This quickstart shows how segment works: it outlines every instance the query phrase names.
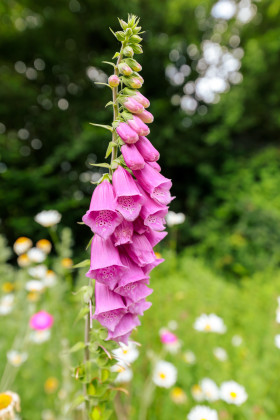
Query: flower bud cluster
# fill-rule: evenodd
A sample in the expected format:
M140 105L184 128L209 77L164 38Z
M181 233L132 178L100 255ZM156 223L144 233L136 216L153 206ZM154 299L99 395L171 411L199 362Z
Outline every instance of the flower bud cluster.
M108 339L126 343L133 329L140 324L139 318L152 304L145 299L153 292L149 287L151 270L164 260L157 257L153 249L167 234L165 230L165 217L168 211L168 205L173 198L170 193L172 182L161 174L161 169L158 163L159 153L147 137L151 131L147 125L153 121L153 116L147 109L151 102L136 89L142 86L143 78L137 73L143 68L132 56L142 51L139 34L141 28L137 26L139 20L132 15L127 22L119 20L123 30L114 34L122 43L122 50L114 56L118 58L114 75L110 76L109 83L113 91L114 121L112 126L114 149L120 149L121 156L112 155L110 171L111 175L105 176L93 192L89 209L83 217L83 222L90 227L94 235L91 246L91 255L90 268L86 275L95 280L95 312L93 317L108 329ZM124 87L118 92L117 77Z

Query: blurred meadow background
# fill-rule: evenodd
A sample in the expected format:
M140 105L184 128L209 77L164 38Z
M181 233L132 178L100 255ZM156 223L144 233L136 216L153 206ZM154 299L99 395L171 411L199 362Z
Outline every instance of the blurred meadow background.
M111 99L109 90L93 82L106 82L111 70L102 60L110 61L117 44L109 30L118 28L117 17L126 19L128 13L134 13L142 18L144 54L137 57L143 68L144 85L141 92L150 99L155 120L149 138L161 153L160 163L165 175L173 180L171 211L167 220L169 234L157 251L167 260L152 275L152 305L132 338L141 345L133 349L128 372L115 380L129 395L118 393L111 419L156 420L185 419L198 403L217 410L219 420L279 420L280 320L277 298L280 293L280 150L279 146L280 110L280 1L275 0L135 0L127 1L71 0L2 0L0 4L0 233L0 393L10 389L20 395L22 409L21 420L81 420L79 407L68 411L81 386L72 368L83 356L78 351L68 351L78 341L83 340L83 321L77 318L81 299L72 293L86 283L85 269L72 269L73 265L88 257L86 249L90 236L88 229L78 223L88 207L94 181L103 173L89 164L103 161L110 135L88 122L107 124L111 122L111 112L103 106ZM28 325L29 317L41 310L45 310L54 316L53 326L41 334L32 334ZM33 219L40 211L52 209L62 214L61 220L48 229ZM171 382L165 384L155 383L152 375L160 359L170 363L165 371ZM33 243L33 251L21 256L14 244L19 237L29 237ZM216 314L215 322L202 318L203 314ZM110 418L96 411L93 420ZM229 398L223 390L225 382L229 387ZM245 388L236 388L232 381ZM204 420L193 416L190 420Z

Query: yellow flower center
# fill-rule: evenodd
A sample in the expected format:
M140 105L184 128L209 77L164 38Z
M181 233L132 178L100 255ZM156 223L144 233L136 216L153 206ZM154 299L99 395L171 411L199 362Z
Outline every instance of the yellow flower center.
M204 328L205 331L210 331L211 330L211 326L208 324L206 324Z
M12 398L11 396L4 393L1 393L0 396L0 410L7 408L12 402Z
M10 282L5 282L2 286L2 291L5 293L9 293L13 291L14 289L14 285Z
M128 352L128 350L123 350L123 354L127 354Z
M45 392L49 394L55 392L57 390L59 383L57 379L58 378L53 377L49 377L45 382L44 386Z
M73 262L71 258L63 258L61 262L61 263L64 269L65 268L71 268L73 264Z
M162 257L162 256L159 252L155 252L155 255L157 259L161 259Z
M200 394L202 391L201 387L197 384L193 386L192 389L192 390L194 394Z
M32 302L36 302L39 298L39 294L37 292L33 291L27 294L27 299Z
M36 243L36 247L42 250L47 253L51 251L52 245L50 241L46 239L42 239L40 240Z
M174 388L172 392L173 396L178 397L182 396L183 394L183 390L181 388L177 387L175 388Z
M230 396L235 399L237 397L237 393L232 391L231 393L230 391Z
M166 377L167 376L163 373L160 373L159 375L161 379L165 379Z

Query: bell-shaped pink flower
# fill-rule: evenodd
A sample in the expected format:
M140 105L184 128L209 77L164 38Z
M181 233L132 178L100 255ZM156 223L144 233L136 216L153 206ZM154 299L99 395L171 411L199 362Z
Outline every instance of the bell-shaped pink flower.
M41 311L36 313L30 318L29 325L31 328L39 331L42 330L49 329L52 327L54 320L53 316L48 313L49 312L43 311Z
M116 75L111 75L108 79L108 84L112 87L117 87L119 85L120 81L119 77Z
M148 226L151 229L157 231L161 231L165 229L166 222L165 217L168 211L168 207L158 203L152 199L145 193L140 186L139 189L144 198L144 201L140 212L140 216L144 221L144 225Z
M137 315L143 316L144 315L144 311L148 310L152 305L152 303L147 301L145 300L147 299L142 299L137 302L134 302L128 299L126 299L126 303L128 311L132 314Z
M161 168L159 164L156 162L147 162L152 168L159 172L161 172Z
M103 238L106 239L112 234L117 226L121 223L122 219L120 215L116 210L116 202L112 185L108 180L105 180L97 186L94 191L92 197L90 207L86 214L82 218L83 222L91 228L92 232L97 234Z
M122 220L124 221L116 228L114 232L113 239L115 246L123 245L124 244L130 243L132 242L133 230L133 223L126 220Z
M135 131L136 131L139 136L145 136L149 134L150 133L150 129L149 128L138 116L134 115L133 114L133 118L128 120L127 121L128 125Z
M162 232L160 232L149 229L145 233L145 235L149 241L152 247L154 247L166 237L167 233L166 231Z
M96 306L95 313L93 318L97 320L105 327L109 330L113 331L122 318L126 312L126 307L120 295L112 291L105 285L95 281L95 296Z
M139 92L138 91L133 95L133 99L134 99L144 106L144 108L146 108L150 106L150 101L143 95Z
M118 210L125 219L129 221L134 221L138 216L141 210L142 196L138 189L134 180L130 173L120 166L116 170L113 174L113 185L117 201L116 210Z
M128 285L122 287L118 287L115 289L116 293L125 297L127 297L134 302L138 302L140 300L145 298L150 295L153 291L153 290L148 287L147 286L147 285L141 282L137 282L133 283L129 283Z
M142 234L149 230L147 226L145 225L144 224L144 220L139 216L134 222L134 231L139 234Z
M145 165L145 162L142 156L138 150L135 145L131 144L132 145L124 145L121 147L121 151L125 162L128 167L132 170L142 169Z
M159 159L160 155L158 151L157 150L147 138L143 136L140 136L138 141L136 145L137 148L140 153L145 161L151 162L156 161Z
M142 188L155 200L161 204L166 205L170 203L174 197L171 197L170 190L172 184L171 180L168 179L154 169L147 163L142 170L137 170L133 172L139 183Z
M129 112L139 114L143 112L144 108L142 104L141 104L131 97L127 97L129 98L126 98L123 104L124 106Z
M148 264L154 263L156 259L154 252L150 243L146 237L145 235L139 235L136 233L134 233L131 244L125 246L127 253L132 260L138 265L141 267L145 267Z
M140 322L137 316L136 316L129 313L125 315L124 315L117 326L116 327L112 333L112 331L108 331L108 333L107 340L111 340L111 339L118 342L122 342L126 344L127 344L128 338L134 328L140 325Z
M130 258L123 250L120 254L122 263L129 268L128 269L127 271L123 273L123 275L118 283L118 287L124 287L132 283L140 282L143 283L148 284L149 282L149 276L146 275L143 271L141 267L140 267L136 264Z
M113 290L127 268L122 263L120 259L118 250L113 244L111 238L104 240L96 234L93 238L91 246L91 257L90 270L87 272L86 277L93 278L102 283L106 285L112 290Z
M144 109L139 116L144 123L152 123L154 121L154 117L153 114L148 111Z
M128 144L132 144L137 142L139 138L138 134L127 124L123 122L121 122L116 129L117 134L118 134L123 141Z
M160 264L165 261L165 260L161 258L158 258L156 259L152 262L147 264L142 267L144 272L144 273L148 275L152 270Z

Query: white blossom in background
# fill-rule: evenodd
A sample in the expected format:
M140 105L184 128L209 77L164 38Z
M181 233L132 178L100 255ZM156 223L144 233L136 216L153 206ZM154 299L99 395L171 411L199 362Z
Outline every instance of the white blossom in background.
M26 237L19 237L15 242L13 246L14 252L18 255L19 255L26 253L32 246L32 240Z
M214 18L219 19L229 20L229 19L233 18L237 10L236 4L234 1L230 0L220 0L216 3L215 3L213 7L212 6L211 14Z
M9 363L15 367L19 367L20 366L27 360L28 356L29 355L25 352L21 352L14 350L10 350L7 354L7 358Z
M35 330L31 332L29 337L30 341L36 343L36 344L40 344L49 340L51 335L51 333L50 329L47 329L43 330Z
M29 292L36 292L40 293L41 292L45 289L45 287L44 283L40 280L29 280L25 285L25 289Z
M39 279L41 279L46 275L47 271L47 267L45 265L41 264L34 267L30 267L28 270L29 275L32 277Z
M165 388L169 388L173 386L176 382L177 378L177 371L176 367L172 364L168 362L162 360L157 362L154 368L153 375L152 380L153 378L153 381L157 386Z
M191 365L196 363L196 357L194 353L191 351L190 350L186 351L183 355L183 358L185 362Z
M195 320L194 327L197 331L208 332L212 332L222 334L226 332L226 327L224 323L223 319L214 314L206 315L208 314L203 314L200 316Z
M132 363L138 358L139 354L139 352L135 343L131 341L129 341L127 346L126 344L120 343L120 347L116 349L113 350L112 353L116 359L128 364Z
M239 335L235 335L233 336L231 341L233 346L238 347L242 344L243 340L241 336Z
M274 339L275 343L275 346L280 349L280 334L279 334L277 335L276 335Z
M42 279L42 281L45 287L52 287L56 285L57 283L57 277L53 270L48 270L46 274Z
M58 211L54 210L45 210L47 211L43 211L37 214L34 219L37 223L45 227L50 227L56 225L60 222L62 216L61 215Z
M247 400L248 396L246 392L244 387L236 382L231 380L231 381L224 382L221 384L220 391L220 398L229 404L233 404L239 406L245 402Z
M166 216L166 222L169 227L174 227L172 226L178 225L184 223L185 219L185 215L182 213L176 213L172 211L169 211Z
M215 382L212 379L208 378L203 378L200 382L200 386L202 390L204 397L205 400L209 402L213 402L218 400L219 398L219 389Z
M37 248L33 247L27 253L27 255L30 261L34 263L41 263L46 259L46 255L44 252Z
M175 331L178 327L178 322L174 320L170 320L168 323L168 328L173 331Z
M14 295L12 294L7 294L0 299L0 316L4 316L9 314L13 310L14 304Z
M195 407L194 407L187 416L187 419L190 420L218 420L218 416L217 411L206 406L199 405Z
M118 374L115 380L116 383L127 383L131 381L133 376L133 372L122 360L115 365L111 367L111 371L114 372L118 372Z
M200 385L201 384L196 384L191 387L191 392L192 396L195 401L200 402L204 401L204 394L202 389Z
M220 347L217 347L213 349L213 353L216 359L222 362L226 361L227 359L228 361L228 355L226 351L226 350Z

